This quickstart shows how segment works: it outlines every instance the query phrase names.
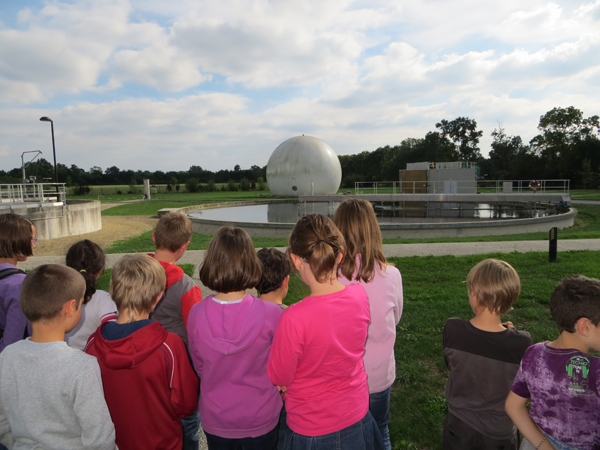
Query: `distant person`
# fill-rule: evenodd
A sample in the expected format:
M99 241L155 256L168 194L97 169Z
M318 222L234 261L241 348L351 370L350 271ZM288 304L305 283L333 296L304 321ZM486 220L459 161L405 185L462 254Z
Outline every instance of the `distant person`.
M247 294L246 290L256 287L261 277L262 268L249 235L242 229L228 226L220 228L209 244L200 271L200 278L203 284L218 293L206 297L203 301L192 308L188 323L189 347L194 366L201 380L200 414L209 450L240 449L275 450L277 446L278 426L282 403L277 387L272 384L267 373L267 363L275 329L282 312L279 306Z
M262 266L262 276L256 288L259 295L262 300L277 304L283 310L287 309L287 305L283 304L283 300L286 296L288 291L290 273L291 269L289 260L286 254L274 248L264 248L256 252Z
M156 246L156 251L152 256L162 265L166 273L166 291L151 315L151 319L157 321L169 331L178 335L188 347L188 338L186 329L189 312L194 305L202 300L202 294L200 289L196 284L176 263L184 254L192 238L192 223L186 215L179 213L168 213L161 217L152 236ZM200 418L197 409L188 417L181 419L184 432L184 443L183 450L197 450L199 445L199 438Z
M383 254L381 233L372 204L366 200L348 199L340 204L334 215L334 222L344 237L346 244L346 254L339 267L339 282L345 285L357 282L363 286L369 298L370 321L363 359L369 387L369 408L380 430L386 450L392 450L388 426L389 420L391 387L395 379L396 365L394 354L394 346L396 339L396 328L402 314L403 306L403 293L402 278L398 269L387 262Z
M89 337L101 325L108 322L117 320L117 307L109 294L105 291L96 289L97 280L103 272L105 267L105 253L99 245L86 239L72 245L67 252L66 259L66 265L78 271L86 281L86 289L82 306L82 317L78 325L64 337L67 343L72 347L80 350L84 349Z
M168 332L160 323L149 320L150 313L162 296L166 281L164 270L156 260L145 254L124 255L113 267L110 288L110 292L118 308L119 316L117 321L104 324L90 337L85 351L99 360L106 399L116 430L116 442L120 450L180 450L183 445L183 431L180 419L189 415L197 408L198 379L190 364L184 343L176 334Z
M8 346L0 355L0 440L11 449L84 449L107 450L115 449L115 430L105 401L98 362L95 358L68 346L65 341L65 334L73 329L80 320L82 299L86 288L83 278L73 269L60 265L43 265L35 268L27 275L23 283L20 296L22 310L31 323L32 333L31 337Z
M370 319L368 297L363 287L357 284L344 286L337 279L338 267L346 250L343 236L330 219L317 213L300 217L289 238L288 252L301 278L310 287L311 295L285 310L278 324L269 360L268 371L271 381L286 392L287 421L289 429L285 438L285 450L307 449L326 450L335 448L359 450L383 450L381 434L369 410L369 395L366 375L362 358Z
M533 343L529 334L502 323L501 315L509 311L519 295L521 288L519 276L510 264L496 259L486 259L472 268L467 277L468 298L475 317L469 320L454 318L448 319L443 329L443 353L450 372L446 387L446 399L448 403L448 413L444 422L443 443L444 450L516 450L518 446L518 433L513 423L504 410L504 403L526 350Z
M551 295L550 310L553 320L557 323L560 333L556 340L536 344L527 350L506 401L506 411L526 439L521 449L527 450L576 449L595 450L600 448L600 359L588 354L590 350L600 351L600 280L588 278L582 275L573 275L563 279ZM531 399L531 410L527 411L526 402Z
M17 268L18 262L26 261L32 254L37 240L35 227L30 221L19 215L9 213L0 215L0 353L9 345L30 335L31 329L28 321L20 307L19 296L22 284L26 273Z

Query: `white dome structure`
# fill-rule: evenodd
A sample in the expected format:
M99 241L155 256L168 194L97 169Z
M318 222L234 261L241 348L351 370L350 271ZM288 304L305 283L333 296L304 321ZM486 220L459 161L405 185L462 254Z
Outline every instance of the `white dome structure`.
M325 194L336 194L341 183L342 173L340 162L337 156L329 145L317 138L303 135L291 138L280 144L274 151L268 161L266 175L269 188L273 195L278 196L296 197L300 195Z

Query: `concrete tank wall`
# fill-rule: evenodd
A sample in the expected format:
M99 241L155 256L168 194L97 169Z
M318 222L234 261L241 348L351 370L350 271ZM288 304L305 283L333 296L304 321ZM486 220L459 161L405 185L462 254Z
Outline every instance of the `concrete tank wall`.
M83 234L96 231L102 229L101 212L100 202L96 200L67 200L67 204L59 206L47 206L31 208L26 207L1 210L0 213L15 213L27 218L35 225L37 238L41 240L53 239L68 236Z

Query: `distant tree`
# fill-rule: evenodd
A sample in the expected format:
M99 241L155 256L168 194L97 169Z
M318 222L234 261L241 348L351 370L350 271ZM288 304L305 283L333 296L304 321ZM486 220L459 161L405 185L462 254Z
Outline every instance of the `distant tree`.
M442 137L448 139L454 143L457 147L460 159L467 161L476 161L482 158L478 145L480 139L484 132L477 130L477 124L476 120L463 117L459 117L451 121L443 120L435 125L441 131Z
M199 191L199 183L198 179L194 178L189 178L186 182L185 184L187 191L191 193L195 193Z
M588 159L584 159L582 162L580 174L580 179L583 184L583 188L586 190L589 184L594 178L594 173L592 169L591 161Z
M227 187L229 191L237 191L238 189L238 187L234 180L229 180L227 184Z
M234 172L239 172L241 169L240 165L236 164L234 167Z
M249 191L251 187L251 184L247 178L243 178L240 183L240 187L242 191Z
M500 123L498 127L491 134L493 140L491 146L492 148L489 154L490 160L489 169L491 178L500 180L507 179L518 179L541 178L540 165L539 157L535 155L527 145L523 144L522 140L520 136L508 136Z
M267 188L267 186L265 182L263 177L258 177L257 180L257 190L262 191L266 190Z
M214 180L213 179L209 179L209 180L207 183L207 191L212 192L216 191L216 185Z

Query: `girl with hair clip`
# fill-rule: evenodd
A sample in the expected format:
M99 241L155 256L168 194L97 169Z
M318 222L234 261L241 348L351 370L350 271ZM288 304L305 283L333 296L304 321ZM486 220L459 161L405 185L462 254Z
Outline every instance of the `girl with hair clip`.
M391 387L395 379L396 369L394 354L394 346L396 338L396 327L401 317L403 306L403 293L402 280L399 270L387 263L383 254L381 233L372 204L366 200L356 199L348 199L341 203L334 215L334 221L345 239L346 245L346 256L338 268L339 280L342 284L360 283L368 294L371 321L369 326L363 359L369 387L369 408L380 430L386 450L392 450L388 426Z
M285 450L327 449L340 448L347 450L383 450L380 432L369 411L369 398L367 380L362 358L370 318L368 299L363 287L357 284L344 286L337 279L338 267L346 252L344 238L331 220L322 215L310 214L300 218L293 230L289 240L288 252L302 280L310 287L311 295L285 310L277 328L269 360L268 372L272 382L286 392L287 421L289 428L285 438Z
M276 327L282 311L277 304L266 302L246 293L247 289L254 288L261 279L262 267L248 233L237 227L221 227L208 246L199 276L203 284L217 293L209 296L191 308L187 325L190 352L194 367L201 381L199 411L209 450L273 450L277 448L279 416L282 408L282 401L277 388L271 382L267 374L267 365L269 353Z
M86 239L73 244L69 249L66 256L66 265L80 272L86 282L86 289L82 306L82 316L76 328L69 333L65 335L65 340L69 346L81 350L85 348L89 336L105 323L117 320L117 308L115 303L107 292L96 289L97 280L104 270L105 266L105 254L99 245Z
M17 263L25 261L32 255L37 239L34 225L27 219L15 214L9 213L0 215L0 341L0 353L8 345L30 336L31 330L29 322L21 310L19 298L22 283L26 273L17 268Z

